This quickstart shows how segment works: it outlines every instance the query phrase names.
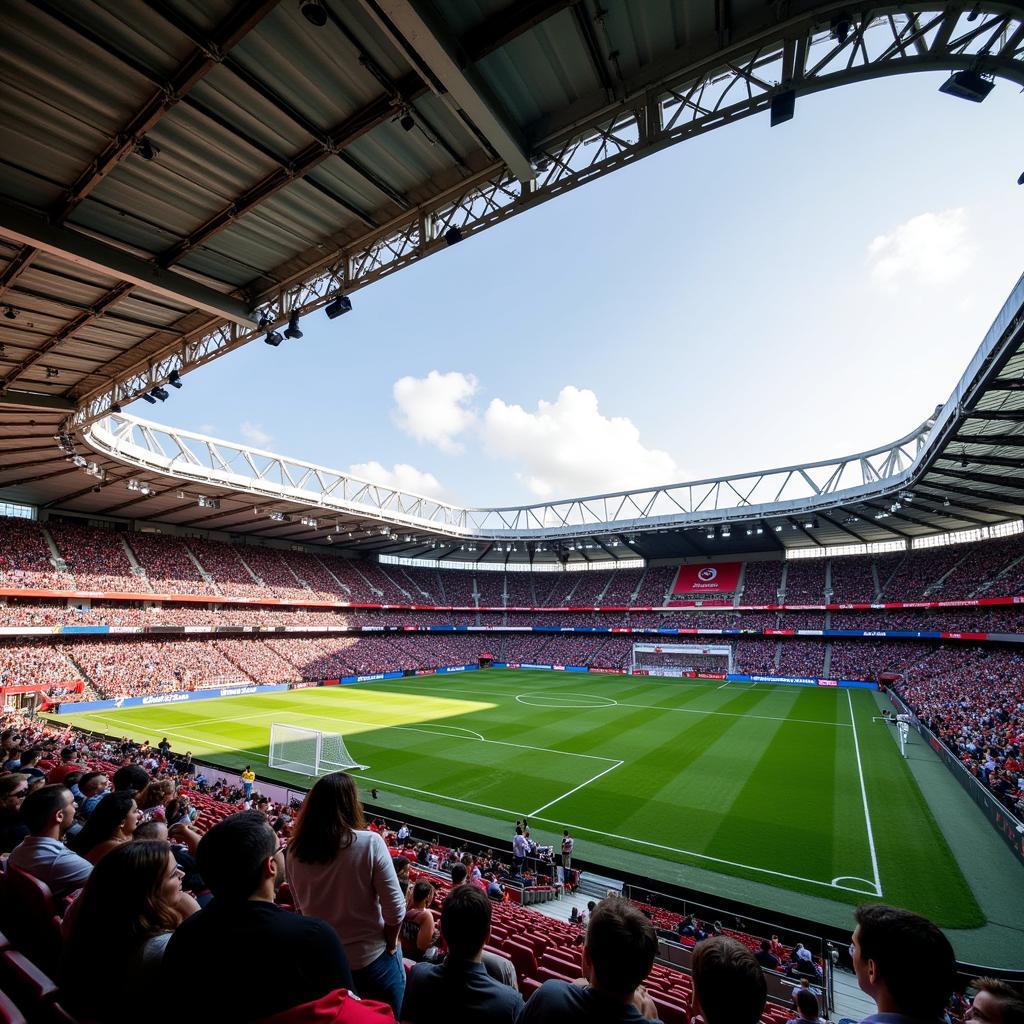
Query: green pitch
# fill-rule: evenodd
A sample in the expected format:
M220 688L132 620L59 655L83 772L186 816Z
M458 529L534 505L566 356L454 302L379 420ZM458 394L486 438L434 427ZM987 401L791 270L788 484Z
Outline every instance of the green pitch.
M156 741L166 734L175 748L237 769L250 762L258 774L306 787L307 778L267 769L270 722L341 732L353 758L369 767L358 774L365 791L376 785L383 806L434 805L435 818L456 823L468 812L499 840L508 841L514 818L528 816L535 834L552 843L566 826L576 835L578 855L601 860L599 847L610 847L848 904L879 898L919 911L946 927L975 928L985 920L885 723L872 721L878 710L869 691L814 689L705 681L632 679L493 669L459 676L432 676L61 717L100 732Z

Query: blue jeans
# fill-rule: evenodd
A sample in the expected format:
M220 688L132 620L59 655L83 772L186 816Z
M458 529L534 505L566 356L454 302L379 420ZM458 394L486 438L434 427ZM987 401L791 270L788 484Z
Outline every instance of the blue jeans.
M400 1015L406 981L405 972L401 952L397 951L390 955L385 951L375 960L363 968L351 970L356 993L362 998L379 1000L390 1005L397 1019Z

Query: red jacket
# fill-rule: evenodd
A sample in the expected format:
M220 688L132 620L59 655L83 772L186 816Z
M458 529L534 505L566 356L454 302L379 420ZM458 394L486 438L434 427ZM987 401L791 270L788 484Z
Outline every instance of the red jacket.
M395 1019L388 1004L370 1000L362 1000L343 989L338 989L316 1000L263 1019L259 1024L394 1024Z

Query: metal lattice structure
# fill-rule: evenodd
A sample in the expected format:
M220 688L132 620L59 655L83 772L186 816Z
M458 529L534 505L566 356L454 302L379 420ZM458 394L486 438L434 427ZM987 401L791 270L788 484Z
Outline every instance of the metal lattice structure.
M865 17L862 9L843 11L844 5L832 5L831 27L846 17L847 34L839 40L835 28L823 28L820 13L781 22L771 32L720 51L711 59L638 84L616 104L567 134L539 142L533 153L534 179L524 180L497 161L429 204L424 204L330 256L319 265L259 297L253 313L260 327L228 322L191 332L181 343L114 382L85 396L70 424L80 427L166 380L173 370L184 374L287 322L292 312L305 315L323 307L338 294L353 292L445 247L445 235L454 228L464 238L661 149L754 114L767 111L775 95L791 91L800 96L888 75L941 70L974 70L1024 84L1024 15L1012 6L963 3L877 9Z
M295 3L278 0L125 0L121 3L16 0L0 6L0 152L0 497L41 507L300 543L338 542L356 551L445 558L466 550L481 559L677 557L853 542L904 540L940 531L994 525L1024 514L1021 284L1016 287L954 394L932 421L891 445L845 458L766 471L512 508L463 508L377 486L331 470L125 417L123 405L271 331L487 228L651 154L754 114L784 118L802 96L871 79L915 72L963 73L984 84L1000 78L1024 87L1024 12L1018 3L960 1L869 6L841 0L669 0L658 4L605 0L319 0L324 24L312 26ZM744 524L747 540L705 542L706 529Z

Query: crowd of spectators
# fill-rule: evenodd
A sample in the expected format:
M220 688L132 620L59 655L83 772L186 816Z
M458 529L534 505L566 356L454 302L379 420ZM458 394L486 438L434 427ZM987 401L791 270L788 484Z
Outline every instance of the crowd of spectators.
M38 640L3 645L0 649L0 687L41 683L51 687L77 687L83 677L75 665L67 656L64 646Z
M920 719L948 745L969 771L991 790L996 797L1020 817L1024 817L1024 656L1012 650L942 646L909 667L895 687L896 691Z
M831 563L831 591L829 600L836 603L855 602L860 603L874 601L877 590L875 583L873 569L874 563L872 559L850 556L832 558Z
M78 589L90 591L145 591L147 587L144 580L134 574L124 543L123 534L112 530L83 526L64 521L52 521L47 528L69 571L73 574Z
M741 603L751 605L779 604L778 594L781 586L783 563L775 560L768 561L748 561L745 567Z
M66 573L59 573L53 565L51 552L37 523L23 519L10 517L0 517L0 586L33 589L73 590L75 585L72 577Z
M216 589L205 581L195 561L190 555L184 540L176 536L137 531L125 535L136 560L143 569L154 592L166 594L213 595Z
M825 576L827 564L825 559L804 559L802 560L789 560L786 564L785 587L783 597L785 604L823 604L825 599Z

